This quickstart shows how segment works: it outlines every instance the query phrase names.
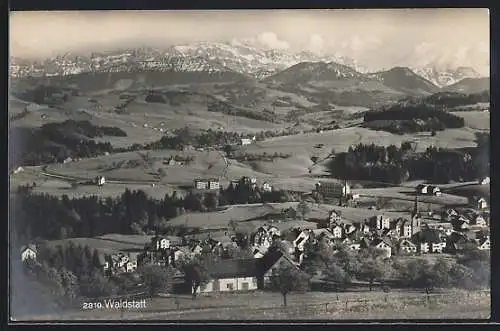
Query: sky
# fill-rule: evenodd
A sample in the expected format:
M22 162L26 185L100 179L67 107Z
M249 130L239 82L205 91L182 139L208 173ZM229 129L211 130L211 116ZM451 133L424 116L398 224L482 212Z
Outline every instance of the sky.
M10 16L10 48L12 56L25 57L46 57L68 52L96 52L124 47L147 46L162 47L199 41L227 41L242 39L249 40L260 47L286 49L293 51L307 50L319 53L343 55L355 59L361 64L371 68L388 68L396 65L418 67L433 62L444 65L461 66L470 66L484 74L489 74L489 9L472 8L466 9L446 9L289 10L187 11L130 11L12 12Z

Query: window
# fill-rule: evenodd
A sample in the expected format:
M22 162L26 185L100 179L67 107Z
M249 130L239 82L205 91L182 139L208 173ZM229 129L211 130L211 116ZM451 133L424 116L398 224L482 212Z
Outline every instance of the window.
M242 285L242 290L249 290L249 283L247 282L243 282Z
M233 291L234 287L233 288L233 283L228 283L226 286L228 290Z

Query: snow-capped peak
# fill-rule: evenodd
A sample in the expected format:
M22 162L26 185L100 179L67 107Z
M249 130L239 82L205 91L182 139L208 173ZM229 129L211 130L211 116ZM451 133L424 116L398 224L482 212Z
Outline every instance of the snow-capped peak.
M477 71L470 67L461 67L443 66L439 66L434 64L430 64L424 67L416 68L411 68L414 72L430 81L439 87L443 87L451 85L465 78L479 78L480 75Z

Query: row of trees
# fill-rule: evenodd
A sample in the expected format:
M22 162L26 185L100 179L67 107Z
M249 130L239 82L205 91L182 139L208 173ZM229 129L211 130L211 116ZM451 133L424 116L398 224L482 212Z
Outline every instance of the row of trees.
M462 106L471 105L482 102L486 103L490 101L490 93L488 89L480 93L469 94L454 92L439 92L426 97L414 98L410 98L402 101L406 103L419 104L428 104L446 109Z
M340 288L349 286L354 279L368 281L371 290L375 282L380 282L383 288L390 284L402 287L424 289L427 293L435 288L481 288L489 286L490 261L489 252L482 251L472 248L460 255L456 261L450 259L440 258L433 263L424 258L401 260L397 258L385 259L383 252L376 249L366 249L355 252L344 247L337 247L335 254L332 254L331 249L325 246L321 247L309 245L306 249L306 255L302 267L310 274L322 274L325 280L335 283Z

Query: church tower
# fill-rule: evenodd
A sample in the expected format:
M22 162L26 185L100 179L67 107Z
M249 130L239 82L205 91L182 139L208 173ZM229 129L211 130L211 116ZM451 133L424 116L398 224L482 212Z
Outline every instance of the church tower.
M413 210L411 214L411 227L412 235L416 233L420 232L421 222L421 218L418 209L418 192L415 197L415 201Z

